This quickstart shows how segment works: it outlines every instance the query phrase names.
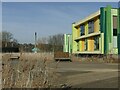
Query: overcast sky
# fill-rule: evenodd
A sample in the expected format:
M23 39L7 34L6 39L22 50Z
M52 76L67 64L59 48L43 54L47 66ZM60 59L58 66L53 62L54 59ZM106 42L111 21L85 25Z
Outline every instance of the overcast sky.
M96 12L101 7L103 7L107 5L110 5L115 8L118 7L118 3L116 2L110 2L112 3L106 2L89 2L91 3L85 2L86 3L82 2L55 2L33 2L3 2L2 5L2 30L8 31L12 33L13 33L14 37L21 43L34 43L34 32L37 32L39 38L40 37L45 37L56 34L61 33L71 33L72 31L72 23L80 20L93 13L94 12Z

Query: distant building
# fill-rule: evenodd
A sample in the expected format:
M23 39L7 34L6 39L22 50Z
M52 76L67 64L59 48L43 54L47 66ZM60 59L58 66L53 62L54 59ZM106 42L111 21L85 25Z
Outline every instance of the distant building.
M67 52L71 53L72 51L72 44L71 46L72 40L72 35L70 34L64 34L64 42L63 51L66 52Z

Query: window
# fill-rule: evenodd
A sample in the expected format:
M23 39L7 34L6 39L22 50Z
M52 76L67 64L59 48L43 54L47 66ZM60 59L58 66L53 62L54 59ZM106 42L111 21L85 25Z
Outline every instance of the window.
M95 37L94 38L94 50L99 50L99 36Z
M117 16L113 16L113 48L117 48Z
M113 29L113 36L117 36L117 29Z
M81 36L85 35L85 29L84 24L80 26L81 31L80 35L81 33L80 37Z
M113 29L117 29L117 16L113 16Z
M117 16L113 16L113 36L117 36Z
M88 47L87 46L87 39L85 39L85 49L84 49L86 52Z
M89 34L94 32L94 21L92 20L88 22L88 32Z

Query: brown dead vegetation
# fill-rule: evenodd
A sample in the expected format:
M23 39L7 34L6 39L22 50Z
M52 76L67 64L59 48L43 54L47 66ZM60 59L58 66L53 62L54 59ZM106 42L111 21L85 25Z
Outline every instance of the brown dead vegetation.
M7 54L3 56L2 61L3 59L2 66L2 87L5 88L45 88L58 87L59 83L59 77L58 79L59 74L56 73L56 69L57 67L56 65L54 69L51 69L46 66L49 64L49 60L53 59L52 58L46 55L46 56L41 57L36 54L35 53L33 58L33 56L23 54L21 55L20 56L19 61L18 59L12 60L9 58L13 55L11 54Z

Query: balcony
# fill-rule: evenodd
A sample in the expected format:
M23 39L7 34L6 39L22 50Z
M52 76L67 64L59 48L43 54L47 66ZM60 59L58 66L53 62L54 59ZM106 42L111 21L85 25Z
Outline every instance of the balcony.
M90 33L90 34L78 37L75 39L73 40L77 41L81 39L82 39L94 36L100 35L100 32L96 32L94 33Z

